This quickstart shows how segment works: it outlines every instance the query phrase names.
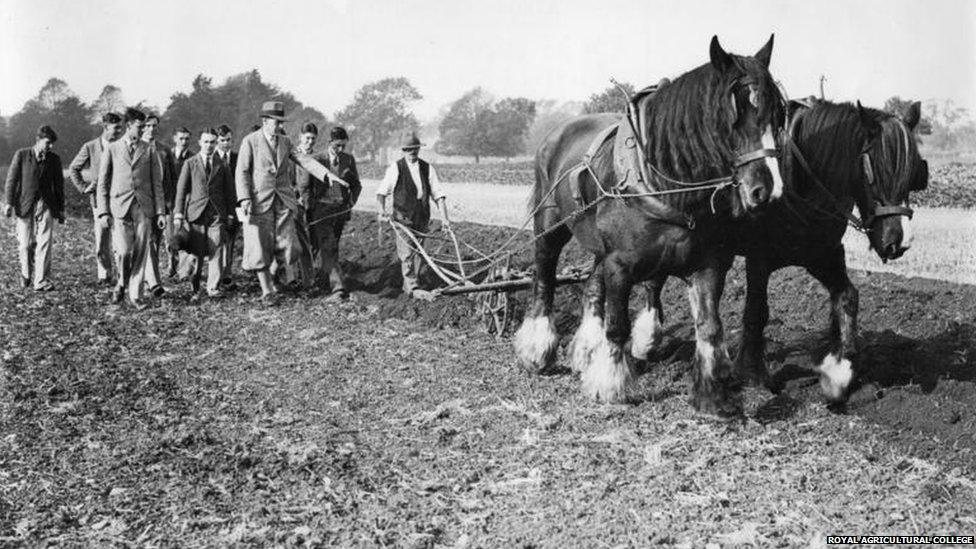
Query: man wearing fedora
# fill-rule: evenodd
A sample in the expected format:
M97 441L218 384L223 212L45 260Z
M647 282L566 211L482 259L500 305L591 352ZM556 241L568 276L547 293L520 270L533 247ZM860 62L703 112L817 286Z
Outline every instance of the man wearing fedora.
M430 201L434 200L440 211L444 228L450 227L446 204L446 196L441 189L441 185L433 166L419 158L419 150L423 145L414 133L405 136L400 145L404 156L389 166L376 192L379 205L379 220L384 223L390 219L416 232L427 232L430 219ZM411 297L421 299L430 299L434 296L429 292L418 288L418 276L421 264L421 257L414 249L412 243L403 238L398 231L396 241L396 251L401 264L401 271L403 278L403 291ZM389 195L393 196L391 212L387 213L386 202ZM423 238L417 234L417 240L422 243Z
M287 136L281 133L285 116L283 103L275 101L264 102L261 113L262 127L248 135L242 140L238 157L236 175L236 194L240 210L244 215L242 230L244 240L242 266L243 270L256 272L262 291L262 300L273 301L277 291L270 272L272 261L276 259L280 267L292 266L299 256L295 219L299 210L297 197L293 186L295 179L295 164L299 165L315 177L342 185L347 184L309 155L295 149Z

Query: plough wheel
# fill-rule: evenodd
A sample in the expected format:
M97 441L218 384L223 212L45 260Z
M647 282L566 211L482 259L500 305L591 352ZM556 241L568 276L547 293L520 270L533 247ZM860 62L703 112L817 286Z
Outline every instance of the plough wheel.
M481 299L482 303L482 312L487 332L495 335L498 340L502 338L508 326L510 309L508 296L508 292L504 291L490 291L483 294Z
M493 333L498 340L503 337L508 326L510 313L510 306L507 291L500 290L484 292L480 298L481 304L481 310L487 333ZM499 262L488 271L485 282L503 281L509 278L510 264L510 256L506 256L504 260Z

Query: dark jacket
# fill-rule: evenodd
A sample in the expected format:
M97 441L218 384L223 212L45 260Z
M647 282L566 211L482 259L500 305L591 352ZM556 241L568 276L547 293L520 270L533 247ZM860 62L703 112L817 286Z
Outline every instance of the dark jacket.
M178 180L181 174L183 165L185 161L197 154L189 148L183 150L181 155L177 156L173 149L161 143L157 142L153 144L159 155L163 169L163 194L167 213L172 213L174 210L174 204Z
M219 216L224 222L233 211L236 205L234 182L230 169L215 153L212 158L212 165L209 177L207 177L204 158L199 154L194 155L183 163L176 190L174 215L184 215L189 222L209 224L208 207L212 208L209 213Z
M39 163L32 147L15 151L7 174L5 190L5 202L12 207L17 217L24 217L29 214L37 200L43 200L51 212L53 216L60 219L64 217L64 182L62 165L59 156L52 151L46 153L44 162Z
M342 152L337 155L338 164L332 165L328 153L315 154L314 158L331 170L339 177L349 184L348 188L316 178L300 167L296 165L296 186L300 199L307 207L310 222L314 221L324 215L330 215L340 212L345 212L328 219L340 222L348 221L351 217L350 209L356 204L361 193L362 189L355 160L351 155Z

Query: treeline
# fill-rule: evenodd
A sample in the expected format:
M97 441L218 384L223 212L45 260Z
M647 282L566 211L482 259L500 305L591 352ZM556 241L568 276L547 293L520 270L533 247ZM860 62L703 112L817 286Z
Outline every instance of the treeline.
M294 136L304 122L315 122L323 131L335 123L345 126L352 133L352 149L363 159L377 159L383 150L395 146L403 132L427 130L425 137L440 155L473 157L477 163L485 156L511 158L532 153L552 129L580 113L624 112L627 96L616 86L610 86L580 102L535 101L518 97L496 98L480 87L470 90L442 110L442 114L423 129L411 108L423 95L404 77L390 77L366 84L356 91L351 103L330 116L296 98L293 94L263 80L257 69L232 76L218 84L203 74L194 78L189 93L175 92L164 109L141 101L129 102L119 87L107 84L94 102L86 103L60 78L52 78L14 115L0 118L0 165L6 164L16 148L32 145L37 128L45 123L54 126L60 136L57 148L65 158L73 155L85 141L97 135L99 119L106 111L122 112L126 106L134 106L161 116L160 137L167 141L173 130L184 125L195 133L204 127L228 123L239 138L260 122L257 115L264 100L282 101L290 119L285 129ZM939 150L976 149L976 125L967 111L948 102L926 102L919 130L927 147ZM883 107L892 113L901 113L910 102L894 96ZM628 94L635 91L633 84L620 84Z

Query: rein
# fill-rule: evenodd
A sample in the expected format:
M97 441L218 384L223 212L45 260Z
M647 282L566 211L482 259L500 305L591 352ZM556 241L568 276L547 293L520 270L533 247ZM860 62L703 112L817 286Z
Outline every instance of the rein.
M912 209L906 206L897 205L893 206L883 205L875 200L873 190L876 185L876 181L869 153L871 142L865 146L860 154L864 184L863 188L868 204L874 204L873 208L863 220L845 208L837 198L816 174L805 158L792 136L791 132L787 131L784 139L790 152L818 189L822 193L830 199L834 206L835 212L822 212L846 219L851 227L866 234L872 231L870 227L877 218L902 215L911 219L914 213Z

